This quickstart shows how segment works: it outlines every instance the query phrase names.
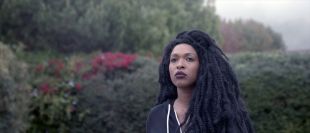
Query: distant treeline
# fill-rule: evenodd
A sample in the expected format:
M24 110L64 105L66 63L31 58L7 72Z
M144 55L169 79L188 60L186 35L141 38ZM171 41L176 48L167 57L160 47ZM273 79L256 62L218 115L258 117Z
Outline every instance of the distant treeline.
M231 52L253 50L282 49L284 45L280 35L276 34L270 29L256 22L243 23L241 22L231 23L221 22L220 17L215 13L214 0L204 4L204 0L162 0L158 1L150 0L69 0L52 1L44 0L0 0L0 40L8 44L17 44L19 41L26 45L26 49L31 51L36 50L53 49L57 51L66 53L77 52L90 52L99 49L103 51L118 51L134 53L152 53L156 55L160 54L163 48L175 34L184 30L193 29L199 29L207 32L213 37L224 47L225 51Z
M273 31L271 28L267 27L260 23L256 22L253 20L245 20L247 21L238 20L233 22L231 21L227 21L223 20L221 23L220 31L222 38L223 36L223 41L221 45L225 52L234 53L244 51L249 51L256 52L276 50L285 50L285 46L281 35Z

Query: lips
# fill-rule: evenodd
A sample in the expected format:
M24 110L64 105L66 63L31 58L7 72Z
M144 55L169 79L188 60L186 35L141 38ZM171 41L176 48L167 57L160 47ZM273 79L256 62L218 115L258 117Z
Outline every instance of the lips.
M185 72L179 71L175 74L175 77L178 79L182 79L186 77L188 75L184 73Z

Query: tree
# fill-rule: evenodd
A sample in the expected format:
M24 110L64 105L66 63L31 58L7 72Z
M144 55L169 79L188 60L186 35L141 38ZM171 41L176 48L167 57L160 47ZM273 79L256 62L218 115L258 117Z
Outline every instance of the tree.
M1 40L12 43L20 41L26 44L28 50L53 49L62 52L68 52L81 51L88 52L100 49L106 51L138 52L141 53L151 52L157 55L161 53L162 49L176 33L184 30L193 29L199 29L207 32L217 39L219 38L219 33L218 29L219 23L219 18L215 13L214 7L210 5L205 6L202 0L172 0L168 1L164 0L159 1L139 0L91 0L87 1L81 0L49 1L31 0L3 0L0 6L0 32Z
M241 21L243 20L238 20L234 22L228 21L227 23L224 19L221 23L221 29L220 27L221 34L223 38L223 42L221 46L223 47L224 51L231 53L233 53L243 51L264 51L281 50L285 50L285 46L281 36L280 34L275 32L269 27L267 27L260 23L253 20L249 20Z

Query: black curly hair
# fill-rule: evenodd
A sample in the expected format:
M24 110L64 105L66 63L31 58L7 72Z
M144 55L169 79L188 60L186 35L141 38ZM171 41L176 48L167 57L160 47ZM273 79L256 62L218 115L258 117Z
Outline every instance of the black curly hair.
M185 31L178 34L175 39L170 42L166 47L164 51L162 60L159 69L159 74L160 92L158 98L157 104L160 104L168 100L175 100L177 97L177 89L170 79L169 70L170 56L173 49L176 45L183 43L191 45L197 53L199 60L199 66L198 75L195 87L185 119L189 121L180 125L185 127L185 132L196 133L254 133L253 129L242 99L240 95L239 86L236 76L228 62L228 59L222 51L216 44L216 43L207 33L197 30L193 30L191 31Z

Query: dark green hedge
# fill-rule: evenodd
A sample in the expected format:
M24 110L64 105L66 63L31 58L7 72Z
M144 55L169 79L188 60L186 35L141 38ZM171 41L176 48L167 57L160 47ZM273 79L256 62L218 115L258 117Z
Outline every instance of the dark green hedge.
M244 97L249 109L252 120L253 119L257 133L273 133L277 132L286 133L303 133L310 132L310 58L310 54L301 54L293 53L289 54L277 53L274 54L258 53L250 54L243 54L235 56L231 59L238 76Z
M236 72L240 82L242 92L257 133L310 133L310 54L278 53L249 53L247 54L240 54L231 56L231 63ZM79 94L79 99L77 107L78 110L86 110L87 113L83 116L75 117L81 119L73 119L67 122L70 127L70 131L76 133L95 133L107 132L114 133L141 132L145 132L145 123L149 109L153 106L156 100L156 96L159 90L158 79L158 62L154 60L139 57L128 70L119 70L112 72L112 76L107 73L101 74L89 80L83 82L82 86L86 87ZM18 89L9 89L6 87L17 88L16 83L23 84L21 78L4 78L3 73L1 79L0 103L8 105L6 108L1 108L0 123L0 130L6 132L13 132L7 129L17 129L21 131L26 128L27 122L19 126L18 122L23 120L22 117L28 115L27 111L19 110L10 110L17 106L24 110L26 98L26 94L17 92L22 92ZM5 100L3 96L17 99L18 103L11 104L15 100ZM2 79L8 79L13 82L2 82ZM11 123L17 123L13 126L10 126ZM12 66L10 70L16 70ZM23 97L17 96L23 94Z
M242 54L231 56L231 63L235 70L240 81L241 89L247 105L257 133L273 133L277 132L286 133L302 133L309 132L310 122L310 71L308 71L310 64L310 56L309 54L259 53L250 54ZM115 133L132 132L145 132L145 128L146 114L154 103L158 90L157 78L158 62L142 59L140 58L135 64L133 71L123 74L117 78L112 79L108 79L103 75L96 78L86 84L87 87L81 97L81 108L88 108L90 112L81 123L75 123L73 132L111 132Z
M76 121L72 123L71 132L74 133L107 133L105 132L114 133L141 133L145 132L145 124L148 111L155 103L159 88L157 81L158 75L158 62L153 60L139 57L134 63L129 70L119 71L115 71L111 73L102 74L84 83L85 88L80 96L79 106L78 109L88 109L89 113L87 113L82 121ZM108 75L110 74L115 76Z

